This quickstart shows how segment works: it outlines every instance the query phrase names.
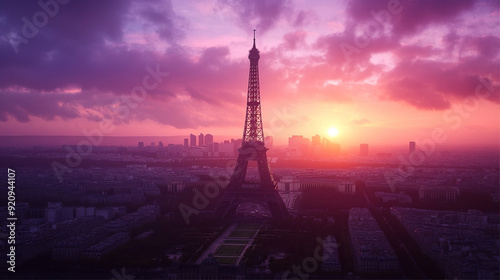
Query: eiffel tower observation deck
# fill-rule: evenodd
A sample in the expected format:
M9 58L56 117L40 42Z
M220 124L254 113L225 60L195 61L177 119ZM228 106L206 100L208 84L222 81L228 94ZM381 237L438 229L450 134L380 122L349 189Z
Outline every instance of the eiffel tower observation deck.
M266 154L267 150L264 143L264 135L261 108L260 88L258 63L260 58L260 51L256 48L255 31L254 31L253 46L248 55L250 64L245 122L244 126L242 146L238 149L239 153L236 165L228 185L225 189L221 198L216 208L216 213L217 217L229 218L234 215L237 207L244 203L253 203L265 206L270 212L274 219L283 219L288 216L287 209L280 196L277 189L277 185L271 173ZM257 162L258 180L249 180L247 177L248 166L251 161Z

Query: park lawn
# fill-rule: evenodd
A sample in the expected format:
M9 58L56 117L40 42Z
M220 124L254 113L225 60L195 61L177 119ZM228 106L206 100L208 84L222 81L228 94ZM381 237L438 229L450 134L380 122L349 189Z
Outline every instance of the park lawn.
M217 256L213 258L215 258L219 264L230 265L235 265L238 259L238 257L217 257Z
M255 231L259 229L260 225L258 224L239 224L236 230L250 230Z
M230 239L226 239L225 241L224 239L224 244L248 244L249 241L245 240L240 240Z
M251 238L255 235L256 231L246 231L236 230L232 232L231 232L229 236L229 238Z
M217 250L215 253L215 257L222 256L239 256L243 251L245 247L245 245L221 245Z

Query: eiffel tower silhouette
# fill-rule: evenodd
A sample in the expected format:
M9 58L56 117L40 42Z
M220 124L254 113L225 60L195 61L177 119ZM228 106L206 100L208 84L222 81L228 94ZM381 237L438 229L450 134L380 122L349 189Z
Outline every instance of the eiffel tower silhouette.
M233 217L238 206L244 203L255 203L267 206L275 220L281 220L287 217L288 213L286 207L277 190L277 184L273 179L267 159L266 153L267 149L264 143L264 136L261 112L261 105L259 79L258 64L260 57L260 53L255 44L255 29L254 31L253 47L249 52L250 68L249 75L246 114L243 136L242 146L238 149L239 153L234 171L227 186L224 190L218 203L215 209L215 213L216 217L225 219ZM252 181L246 179L249 161L256 161L260 181Z

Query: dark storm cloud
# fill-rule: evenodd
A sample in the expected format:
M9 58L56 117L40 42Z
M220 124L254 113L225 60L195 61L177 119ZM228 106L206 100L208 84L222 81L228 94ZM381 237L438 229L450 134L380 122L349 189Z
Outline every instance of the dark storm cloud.
M286 12L289 7L286 0L255 1L220 0L219 0L219 4L229 6L236 14L238 18L238 23L243 29L248 30L255 28L264 33L272 28L277 22ZM255 27L250 25L255 21L257 21Z
M135 86L141 85L143 78L150 73L145 67L169 74L156 89L148 91L151 100L146 102L130 113L129 117L140 119L145 117L177 127L184 127L197 122L197 118L175 117L171 114L190 115L192 108L171 102L173 97L181 95L190 96L194 102L204 102L214 105L243 100L231 87L244 85L244 78L227 80L235 71L245 73L243 64L231 62L226 58L229 53L227 47L206 49L198 61L194 61L184 49L175 42L183 36L186 21L175 14L169 1L148 1L139 3L112 1L73 1L59 6L57 14L49 19L46 25L38 28L38 33L25 44L18 44L19 51L17 55L9 41L13 33L23 37L23 16L31 21L34 14L42 10L36 1L0 1L0 78L0 121L7 121L9 115L20 121L27 122L32 115L49 120L59 117L63 119L81 117L93 120L113 116L108 107L121 101L120 96L127 96ZM124 44L124 31L130 18L139 16L146 25L152 26L158 37L171 44L162 55L141 47L132 48ZM166 117L141 111L151 109L149 102L162 109ZM76 94L63 93L68 89L79 90Z
M430 109L441 110L449 108L451 103L455 99L461 99L475 96L477 87L484 83L490 85L491 92L489 94L488 100L498 103L499 97L498 86L491 86L492 82L491 79L474 74L474 71L469 71L470 68L464 66L467 62L455 65L451 65L447 63L424 60L416 60L412 61L402 62L395 68L381 78L380 82L384 90L383 97L394 100L404 101L420 109Z
M260 32L264 33L272 29L282 19L289 23L291 26L298 27L302 26L310 22L314 15L311 11L299 10L295 10L294 6L292 1L282 0L254 1L222 0L218 0L219 7L229 7L236 15L236 23L245 31L256 29Z
M177 15L173 10L171 1L149 0L151 1L143 1L135 3L137 6L138 14L152 26L160 37L168 42L175 43L180 39L184 37L184 29L190 24L182 17Z
M326 51L326 58L331 68L329 72L330 78L359 83L371 75L380 76L378 81L379 89L379 98L405 102L419 109L443 110L449 108L452 102L474 95L475 89L482 81L489 84L491 92L486 99L499 103L498 83L500 58L500 42L498 36L492 35L460 36L454 31L455 25L463 20L460 16L471 10L487 7L493 11L498 11L498 4L485 1L415 1L379 0L371 1L353 0L348 2L346 25L344 31L331 34L318 39L315 46ZM433 45L410 41L402 43L405 37L418 36L423 29L444 26L451 30ZM394 59L395 67L387 72L376 66L372 59L374 55L391 52ZM389 15L384 22L377 21L374 13ZM439 45L439 41L445 46L442 50ZM437 60L436 56L447 58ZM372 29L368 29L371 23Z
M77 103L74 100L74 96L62 94L55 94L43 95L38 93L1 92L0 113L0 121L7 121L7 115L11 115L17 120L21 122L27 122L30 120L30 116L34 116L49 120L59 117L63 119L74 118L79 116L78 110L76 108Z
M137 75L140 70L133 65L140 65L144 57L141 53L113 45L120 44L123 36L122 30L124 15L128 8L128 1L72 1L65 5L59 5L59 11L55 16L50 18L45 26L38 28L38 34L32 38L25 44L18 44L19 53L15 54L11 44L4 40L0 45L0 59L5 62L0 67L0 88L7 88L11 86L18 86L36 90L54 90L60 88L72 86L84 89L99 88L103 90L123 90L128 87L129 76ZM43 10L33 1L22 1L25 5L13 5L13 1L2 1L0 11L6 19L0 29L0 37L5 38L14 32L23 37L23 22L20 18L25 17L31 20L34 13Z
M396 11L401 11L391 15L390 21L393 31L393 35L398 36L411 35L432 24L439 23L447 23L461 13L472 8L474 4L474 0L442 0L438 1L428 0L415 1L407 0L373 0L369 1L359 0L350 0L347 11L353 21L364 21L373 20L372 12L378 12L382 10L390 11L391 7Z

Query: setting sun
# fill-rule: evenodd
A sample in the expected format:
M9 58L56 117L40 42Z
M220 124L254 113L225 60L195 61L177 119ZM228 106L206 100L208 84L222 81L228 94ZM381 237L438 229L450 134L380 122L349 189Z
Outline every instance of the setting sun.
M337 128L333 127L330 127L328 130L328 134L332 137L333 137L337 136L339 132Z

